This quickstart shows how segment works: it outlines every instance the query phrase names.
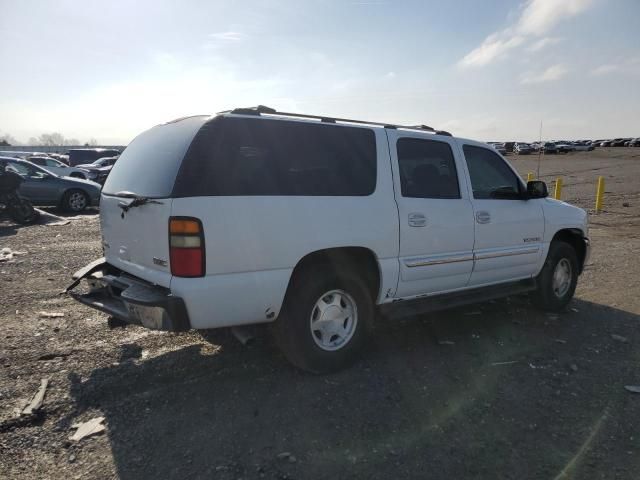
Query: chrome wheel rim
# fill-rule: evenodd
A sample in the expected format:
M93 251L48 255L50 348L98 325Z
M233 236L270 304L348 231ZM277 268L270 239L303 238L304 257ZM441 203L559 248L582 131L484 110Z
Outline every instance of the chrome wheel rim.
M352 338L356 330L358 319L357 306L352 296L342 290L332 290L323 294L315 303L310 316L310 327L313 340L320 349L327 351L335 351L344 347Z
M571 264L568 259L562 258L557 264L553 272L552 287L554 294L559 298L563 297L568 291L571 285L572 273L572 269Z
M86 199L83 193L75 192L70 195L69 200L69 205L73 211L77 211L82 210L86 205Z

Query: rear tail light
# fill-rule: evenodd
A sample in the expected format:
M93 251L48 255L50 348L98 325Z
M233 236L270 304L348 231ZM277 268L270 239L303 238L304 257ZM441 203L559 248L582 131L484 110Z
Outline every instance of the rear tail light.
M171 217L169 223L170 264L172 275L182 277L201 277L205 275L205 250L204 233L201 221L199 219L191 217Z

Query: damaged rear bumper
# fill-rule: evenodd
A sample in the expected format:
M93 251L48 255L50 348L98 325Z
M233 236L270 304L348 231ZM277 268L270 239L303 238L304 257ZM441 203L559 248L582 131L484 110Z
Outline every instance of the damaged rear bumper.
M187 311L183 299L173 296L169 289L151 284L141 279L128 274L107 263L103 257L91 263L74 273L73 277L74 281L65 291L76 300L83 304L106 313L127 323L142 325L148 329L171 331L185 331L191 329ZM88 283L89 293L78 293L73 291L83 279Z

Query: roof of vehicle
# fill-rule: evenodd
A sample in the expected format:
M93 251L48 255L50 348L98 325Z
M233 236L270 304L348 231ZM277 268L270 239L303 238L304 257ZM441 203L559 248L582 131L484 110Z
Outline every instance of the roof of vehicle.
M372 127L381 127L389 129L403 129L424 131L433 133L437 135L452 136L449 132L442 130L437 130L429 126L423 124L419 125L404 125L388 123L367 121L326 116L294 113L286 112L279 112L272 108L261 105L255 107L241 108L219 112L218 115L233 115L257 117L278 118L305 121L319 121L322 123L339 124L359 124Z

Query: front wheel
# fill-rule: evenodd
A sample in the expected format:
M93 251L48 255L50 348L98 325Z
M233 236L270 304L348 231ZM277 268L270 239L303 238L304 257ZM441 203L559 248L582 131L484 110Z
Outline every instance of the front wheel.
M575 249L567 243L560 241L555 241L551 243L545 264L537 279L538 286L533 295L533 300L536 305L544 310L555 311L562 311L573 297L577 285L578 271L578 262Z
M82 212L90 203L89 198L87 194L81 190L74 189L66 192L63 198L62 205L64 209L71 212L78 213Z
M314 373L327 373L339 370L351 364L356 358L364 344L374 313L371 295L365 283L354 273L338 273L322 267L316 267L296 275L292 280L286 296L282 311L274 325L274 331L277 343L289 361L299 368Z

